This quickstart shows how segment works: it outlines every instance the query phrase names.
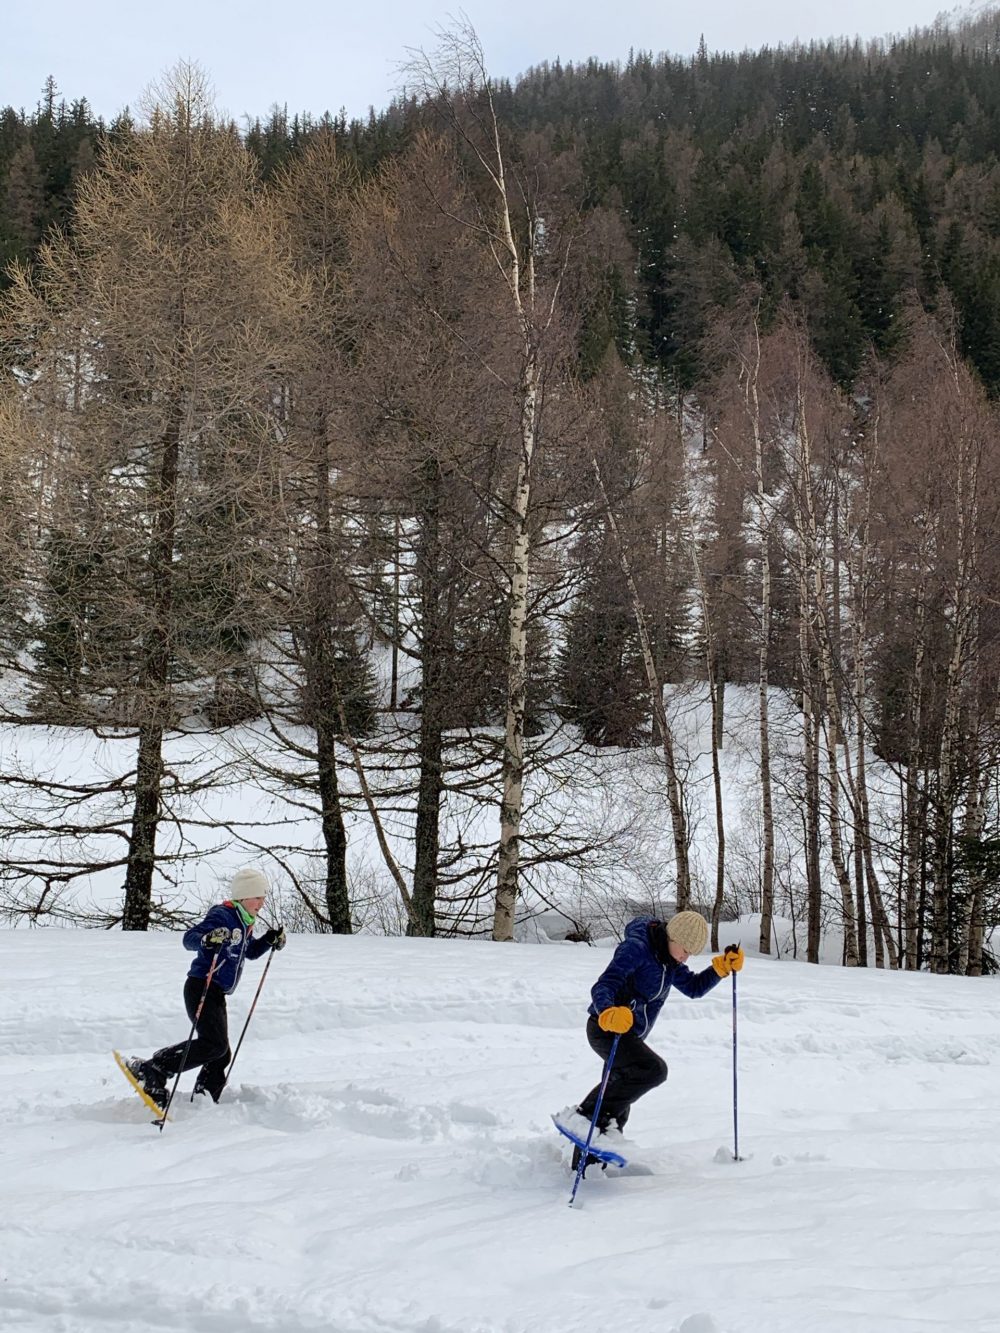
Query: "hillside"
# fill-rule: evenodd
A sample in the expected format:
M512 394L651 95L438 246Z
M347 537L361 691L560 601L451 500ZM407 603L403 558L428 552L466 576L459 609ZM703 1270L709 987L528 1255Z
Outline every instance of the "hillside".
M50 931L0 932L0 968L8 994L0 1027L0 1108L4 1205L0 1226L0 1323L12 1333L306 1333L774 1333L986 1333L995 1326L1000 1160L996 1131L998 981L848 971L750 958L739 982L740 1147L745 1160L733 1163L731 994L727 982L699 1002L672 995L652 1040L671 1065L670 1081L637 1106L629 1132L650 1175L585 1181L580 1208L569 1211L566 1157L547 1115L584 1092L599 1070L582 1037L583 1006L610 948L294 936L272 968L232 1082L219 1108L182 1101L162 1136L110 1061L112 1045L139 1054L181 1035L180 986L185 960L176 936ZM250 968L230 1009L237 1032L260 973Z

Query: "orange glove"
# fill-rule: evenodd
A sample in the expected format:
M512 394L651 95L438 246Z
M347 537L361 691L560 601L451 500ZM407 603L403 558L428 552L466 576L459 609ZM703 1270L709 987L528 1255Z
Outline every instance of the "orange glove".
M602 1011L598 1017L599 1027L604 1031L619 1034L627 1033L632 1027L634 1022L632 1010L626 1006L612 1006Z
M742 968L745 958L744 952L740 946L728 945L725 949L724 953L713 957L710 964L720 978L724 978L735 972L739 972Z

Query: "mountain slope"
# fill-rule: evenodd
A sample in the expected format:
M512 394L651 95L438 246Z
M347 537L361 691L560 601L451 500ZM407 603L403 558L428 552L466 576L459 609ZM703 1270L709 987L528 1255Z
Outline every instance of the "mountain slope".
M295 936L272 967L232 1083L220 1107L182 1102L161 1136L110 1060L112 1044L140 1054L186 1033L179 998L186 958L176 936L20 930L0 933L5 1002L0 1027L0 1142L5 1202L0 1228L0 1323L19 1333L137 1333L166 1328L202 1333L597 1333L612 1327L619 1333L920 1333L994 1328L1000 1205L1000 1151L995 1130L1000 982L847 971L751 958L739 981L741 1146L746 1161L732 1162L731 990L727 982L699 1002L672 995L652 1039L672 1067L669 1082L636 1107L629 1132L654 1175L584 1181L581 1207L570 1212L566 1154L547 1114L584 1093L600 1071L581 1031L588 992L611 948ZM259 976L253 964L229 1009L237 1033Z

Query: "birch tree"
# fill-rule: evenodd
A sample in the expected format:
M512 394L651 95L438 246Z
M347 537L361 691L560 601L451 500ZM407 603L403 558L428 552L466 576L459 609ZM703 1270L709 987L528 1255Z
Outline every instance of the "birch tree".
M524 749L528 606L532 558L532 491L536 457L546 404L545 381L557 368L560 344L560 305L568 242L555 196L542 200L537 174L517 174L505 137L481 43L467 22L442 36L436 57L415 52L410 71L463 147L479 204L464 220L500 274L514 329L515 370L508 385L517 413L516 468L510 494L503 498L509 535L504 745L501 767L500 824L493 935L496 940L512 940L518 894L524 790Z

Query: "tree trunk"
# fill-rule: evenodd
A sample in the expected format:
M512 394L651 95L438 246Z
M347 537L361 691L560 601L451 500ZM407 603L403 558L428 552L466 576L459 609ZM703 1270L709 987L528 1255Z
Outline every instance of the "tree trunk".
M699 590L704 624L706 677L709 692L711 721L711 755L717 847L716 868L716 886L711 915L711 945L716 951L719 947L719 927L724 896L725 856L725 834L719 754L720 748L721 715L718 688L715 675L716 657L708 597L696 545L691 541L692 562Z
M822 904L822 889L820 868L819 728L820 718L813 705L813 684L809 675L803 679L802 699L805 795L807 906L807 962L818 963L821 938ZM812 672L806 649L805 671ZM808 644L808 630L804 627L803 634Z
M511 940L513 936L518 884L521 821L523 806L523 758L526 682L527 608L531 538L529 518L531 475L537 428L538 371L535 349L529 345L522 383L521 412L521 445L512 515L513 532L512 571L509 604L505 728L501 781L500 835L493 935L494 940Z
M163 770L162 755L163 728L154 724L140 726L136 780L124 891L123 930L148 930L151 912L153 874L156 860L155 849L159 818L160 790Z
M837 753L841 730L834 666L831 617L829 613L824 574L824 551L821 546L812 487L812 450L803 388L800 380L797 408L797 430L799 447L800 499L796 512L800 540L811 581L818 632L815 640L827 710L826 741L829 801L828 816L831 857L840 890L844 945L844 963L848 966L858 966L857 926L852 887L844 853L840 807L840 780Z
M961 705L964 692L969 646L973 641L975 606L971 593L972 577L975 561L975 540L977 516L977 474L965 422L960 422L956 433L958 448L955 477L956 569L951 595L952 611L950 622L953 637L944 689L944 703L938 764L937 798L935 809L934 887L932 907L931 971L941 974L950 971L950 930L954 819L959 800L959 781L956 762L961 742Z
M686 817L683 804L683 792L676 765L674 741L664 706L662 686L657 676L654 659L643 610L621 534L607 495L596 459L592 459L592 465L609 525L615 540L621 570L626 582L639 637L654 723L664 754L675 858L677 910L687 910L691 901L691 885L688 855Z
M857 927L858 967L868 967L867 940L866 890L864 861L859 819L855 811L855 824L853 850L854 893ZM876 952L876 966L882 966L882 953L881 940L876 930L875 948Z
M317 727L317 775L321 814L321 821L326 857L325 894L328 918L332 933L349 934L353 931L347 874L347 838L340 799L336 742L337 731L324 717ZM333 682L329 688L337 690Z
M421 706L419 748L420 765L416 813L412 913L406 934L430 937L435 934L440 844L440 813L443 790L442 692L444 683L441 564L440 516L441 500L441 471L437 461L427 459L422 470L424 486L421 510L421 544L419 559L421 621Z
M307 659L307 686L312 699L317 741L317 779L325 853L325 896L330 929L335 933L352 934L352 923L347 868L347 839L340 796L336 744L339 728L336 722L335 702L339 696L333 635L337 617L335 582L337 575L331 519L329 479L330 466L325 417L315 423L314 438L317 450L315 474L316 558L308 580L312 612Z
M773 930L774 898L774 826L771 767L769 715L769 658L772 614L771 605L770 520L771 503L765 488L764 461L758 384L761 358L759 325L755 316L753 327L753 352L745 363L745 402L753 436L757 510L757 535L761 573L760 610L760 640L758 656L758 715L763 853L761 888L759 952L770 955Z
M150 918L163 767L162 748L165 723L169 712L170 627L173 610L173 559L177 516L176 512L182 409L179 400L175 400L162 442L162 455L151 498L153 519L148 561L150 580L150 627L145 637L138 695L141 711L135 791L124 888L123 929L147 930Z
M391 651L390 708L395 713L398 705L400 618L400 561L401 555L400 544L401 528L399 515L397 513L394 517L393 531L394 535L393 558L392 632Z
M904 966L910 970L918 970L921 959L921 939L923 916L921 908L924 856L924 812L926 804L920 784L926 644L926 609L923 595L918 591L915 644L915 659L908 692L908 749L906 766L904 827L906 840L906 865L904 917L905 925Z
M414 857L413 914L407 929L407 935L433 936L436 931L436 910L440 845L440 812L443 789L442 772L443 733L434 707L429 715L425 702L421 715L419 746L420 767L417 798Z

